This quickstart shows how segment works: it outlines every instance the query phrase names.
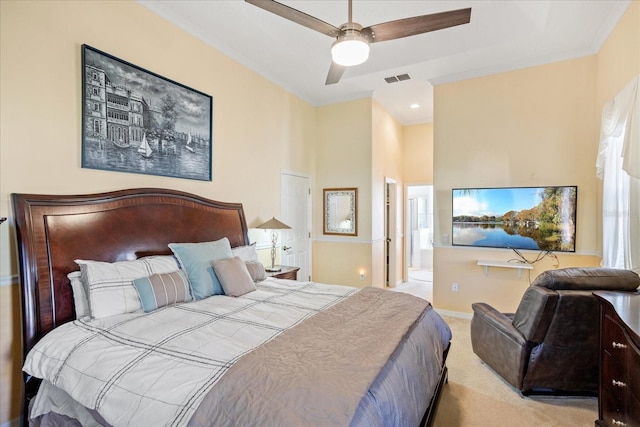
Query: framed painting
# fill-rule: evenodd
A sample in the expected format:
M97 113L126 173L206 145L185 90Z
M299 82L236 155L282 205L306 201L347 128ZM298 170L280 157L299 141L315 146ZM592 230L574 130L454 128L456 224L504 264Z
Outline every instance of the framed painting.
M94 169L165 176L206 181L212 181L212 155L213 151L212 132L212 97L84 44L82 48L82 167Z

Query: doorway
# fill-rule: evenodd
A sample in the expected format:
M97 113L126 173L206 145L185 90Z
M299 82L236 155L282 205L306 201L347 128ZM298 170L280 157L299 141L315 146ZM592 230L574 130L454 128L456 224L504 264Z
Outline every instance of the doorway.
M408 184L406 194L406 266L406 273L407 281L414 285L432 293L433 279L433 185Z

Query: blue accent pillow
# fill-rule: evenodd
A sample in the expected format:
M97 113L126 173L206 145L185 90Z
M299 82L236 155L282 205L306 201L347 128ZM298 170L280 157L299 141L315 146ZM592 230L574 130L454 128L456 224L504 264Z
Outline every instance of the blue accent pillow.
M190 293L189 283L182 269L171 273L157 274L133 280L133 283L138 293L144 312L150 312L165 306L183 302L187 302L192 300Z
M193 243L171 243L168 245L178 260L181 267L186 273L189 280L192 295L195 300L199 300L214 295L224 295L223 289L211 263L214 261L233 257L229 240L226 238L211 242Z

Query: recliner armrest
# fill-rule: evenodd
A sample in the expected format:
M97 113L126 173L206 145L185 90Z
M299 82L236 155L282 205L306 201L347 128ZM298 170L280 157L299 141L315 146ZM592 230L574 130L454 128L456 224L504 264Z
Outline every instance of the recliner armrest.
M525 345L527 340L524 337L513 325L513 317L500 312L491 306L485 303L475 303L471 305L474 312L474 316L479 316L486 322L492 325L497 330L516 343L521 345Z
M508 382L517 388L521 389L525 372L529 359L529 355L534 344L527 341L523 335L513 326L511 317L499 312L492 307L485 303L474 303L472 306L474 313L471 323L471 337L472 347L475 354Z

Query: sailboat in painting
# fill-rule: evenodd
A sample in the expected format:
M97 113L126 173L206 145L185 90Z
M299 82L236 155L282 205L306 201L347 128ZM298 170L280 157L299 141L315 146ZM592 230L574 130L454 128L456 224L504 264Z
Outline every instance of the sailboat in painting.
M143 139L139 148L138 147L138 151L143 157L147 158L151 157L153 152L146 138L146 132L143 136Z
M189 132L186 144L186 146L185 146L190 152L195 153L195 150L191 144L192 142L192 138L190 133Z

